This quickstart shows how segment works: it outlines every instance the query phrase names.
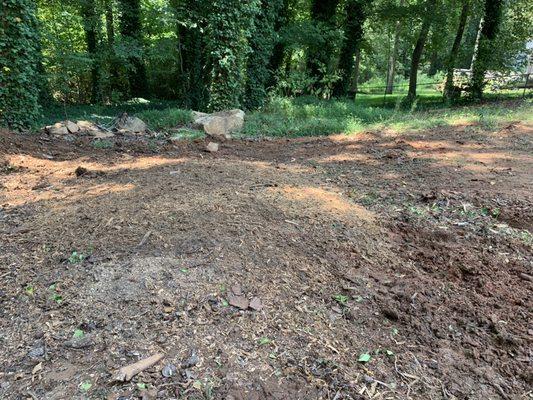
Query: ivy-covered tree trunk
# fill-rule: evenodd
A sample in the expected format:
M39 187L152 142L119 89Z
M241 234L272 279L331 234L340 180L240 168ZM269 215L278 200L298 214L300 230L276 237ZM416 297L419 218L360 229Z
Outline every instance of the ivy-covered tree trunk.
M339 70L341 74L341 78L334 87L334 94L337 96L342 96L347 94L350 88L350 83L352 79L355 63L355 56L359 48L363 35L363 25L366 18L366 10L365 5L368 5L369 1L359 0L348 0L346 6L346 19L344 33L345 37L343 43L339 63Z
M207 106L208 97L207 86L209 75L206 69L206 61L205 38L203 34L206 28L206 18L207 10L205 2L198 0L193 0L186 2L179 0L172 0L172 6L174 7L176 18L176 31L178 39L179 72L180 88L180 95L184 102L185 107L197 110L204 110Z
M282 0L262 0L260 6L260 10L257 14L253 33L250 39L250 46L253 52L253 57L249 57L247 68L247 80L245 102L246 109L256 109L262 107L267 96L267 85L270 80L271 72L269 65L275 43L276 35L274 28L275 21L278 16L282 6Z
M0 4L0 125L19 130L30 127L39 115L38 91L39 40L35 10L35 3L31 0L3 0Z
M417 85L417 78L418 70L424 47L430 28L434 12L437 4L437 0L427 0L425 7L423 21L412 56L409 77L409 86L407 98L408 105L410 104L416 99Z
M244 96L246 79L246 68L250 47L248 41L254 27L254 18L258 10L259 0L213 0L208 14L207 43L207 50L211 65L211 73L209 108L213 110L217 110L240 107Z
M311 17L316 23L324 29L333 29L335 25L335 20L336 10L340 0L312 0L311 9ZM326 67L330 64L333 52L333 43L325 43L320 49L310 50L307 56L307 67L311 76L315 77L318 82L324 75L320 72L321 67Z
M99 21L99 16L96 9L96 4L95 0L82 0L81 5L81 13L83 20L83 24L85 35L87 50L91 59L91 102L95 104L98 100L99 94L99 64L97 60L98 31Z
M285 45L280 39L280 32L284 26L288 24L289 20L289 0L277 0L282 3L274 20L274 28L276 39L269 62L270 78L266 86L272 86L276 83L275 78L276 73L280 71L283 65L286 56Z
M488 67L489 69L494 44L501 22L502 9L504 0L485 0L484 5L484 12L483 23L480 34L479 41L473 64L472 79L471 89L473 98L481 100L483 95L483 91L486 83L485 78Z
M140 0L120 0L121 7L120 32L123 39L129 47L131 55L128 58L128 76L130 88L130 94L134 97L144 97L148 95L148 88L146 70L143 59L142 31L141 16L141 11Z
M457 57L465 29L468 17L470 6L470 0L463 0L463 3L460 16L459 21L454 41L447 60L447 74L444 91L444 97L449 101L453 100L454 94L454 70Z

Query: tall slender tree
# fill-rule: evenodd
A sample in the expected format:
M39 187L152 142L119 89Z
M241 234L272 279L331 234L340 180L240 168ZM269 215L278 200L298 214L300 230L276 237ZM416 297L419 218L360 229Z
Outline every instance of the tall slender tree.
M121 7L120 30L123 40L127 43L130 54L128 58L129 64L127 69L130 88L130 94L135 97L142 97L148 95L148 89L146 69L143 58L142 29L141 16L141 5L140 0L119 0Z
M87 47L87 51L91 60L91 102L96 104L99 94L99 63L97 59L98 32L99 28L99 16L96 7L96 0L81 0L81 13L83 21L83 26L85 34L85 38Z
M462 5L461 12L454 41L447 60L446 67L447 73L444 94L445 100L452 101L454 94L454 70L457 57L461 44L467 22L470 6L470 0L463 0Z
M422 24L412 55L409 76L409 86L407 98L408 105L410 104L416 99L417 85L417 78L419 66L422 57L423 51L431 25L437 3L437 0L426 0L424 7L424 11Z
M363 27L367 13L367 8L370 2L362 0L347 0L345 12L346 14L345 18L344 38L342 46L338 68L341 74L341 78L336 84L334 90L334 95L339 96L346 95L350 88L350 84L352 80L355 64L355 56L360 47L363 36Z
M483 95L483 91L486 84L485 79L486 71L490 65L491 55L501 22L502 11L504 0L484 0L484 13L476 51L474 56L471 88L473 98L481 100Z
M33 0L3 0L0 4L0 126L5 126L19 130L29 127L38 116L39 112L38 98L39 94L38 85L39 38L37 25L35 4Z
M400 35L402 27L402 21L399 17L396 21L394 35L393 46L389 55L387 72L386 85L386 94L392 94L393 92L394 83L396 68L396 62L400 41ZM404 5L405 0L400 0L400 7L401 9Z

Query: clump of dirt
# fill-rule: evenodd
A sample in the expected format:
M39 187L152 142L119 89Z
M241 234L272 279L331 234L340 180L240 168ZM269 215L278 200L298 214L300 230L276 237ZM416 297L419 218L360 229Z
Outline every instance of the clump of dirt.
M368 399L372 398L455 399L520 398L531 388L532 253L531 214L532 127L516 122L503 135L460 126L399 135L392 132L371 132L357 136L240 142L227 140L215 154L204 152L206 141L161 143L155 148L150 143L121 141L112 148L95 148L88 141L54 141L45 136L28 137L0 132L0 152L5 168L0 170L0 346L0 394L1 398L214 399ZM117 369L161 352L165 358L124 383L112 380Z

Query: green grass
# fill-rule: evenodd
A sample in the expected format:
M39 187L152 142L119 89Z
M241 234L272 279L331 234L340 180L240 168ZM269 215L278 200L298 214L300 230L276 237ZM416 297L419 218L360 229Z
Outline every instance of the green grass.
M108 124L116 117L124 112L137 116L149 124L150 128L155 130L165 127L174 127L178 124L185 122L189 122L191 118L190 111L179 109L176 102L166 101L159 101L137 102L131 101L118 104L106 105L73 105L53 104L43 108L41 119L37 123L38 127L49 125L61 120L88 120L103 124Z
M307 136L337 134L352 134L367 130L380 130L388 128L401 131L427 129L464 123L478 124L483 130L493 130L500 124L510 120L532 121L533 117L533 108L531 100L517 101L513 109L498 101L489 101L483 105L474 105L451 107L444 107L439 93L438 100L436 95L428 95L429 102L422 97L412 111L401 110L398 101L396 107L376 106L376 96L368 95L359 97L355 100L319 100L315 98L304 97L295 99L275 99L263 110L249 114L242 135L247 136Z
M496 129L499 125L512 120L533 121L533 99L521 100L516 91L504 97L488 94L485 101L481 106L467 103L450 107L443 102L441 93L432 88L423 90L414 106L409 110L401 109L400 104L404 96L402 92L385 97L381 94L358 94L355 99L343 99L321 100L314 97L306 96L295 98L273 98L262 110L247 113L245 126L240 136L298 137L337 134L353 134L364 131L392 129L400 132L404 131L429 129L460 124L472 124L477 129L489 131ZM191 122L191 111L181 109L171 102L152 101L140 103L127 103L108 106L101 105L69 106L52 106L45 109L40 126L66 119L76 120L85 119L108 125L120 112L127 112L144 120L152 130L165 133L171 131L175 139L194 139L202 136L201 132L190 129L187 125ZM502 103L502 99L514 101Z

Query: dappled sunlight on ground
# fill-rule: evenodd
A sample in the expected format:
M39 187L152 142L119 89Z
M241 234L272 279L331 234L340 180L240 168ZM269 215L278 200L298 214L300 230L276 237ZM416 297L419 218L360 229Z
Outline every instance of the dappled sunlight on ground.
M282 193L289 201L297 201L300 207L304 210L308 208L316 208L322 212L358 219L364 222L373 222L375 217L373 214L363 207L351 202L340 193L317 187L295 187L285 186L278 189L271 189Z

